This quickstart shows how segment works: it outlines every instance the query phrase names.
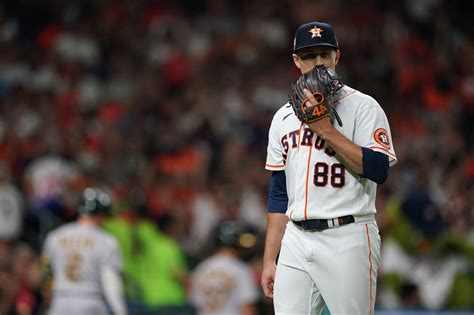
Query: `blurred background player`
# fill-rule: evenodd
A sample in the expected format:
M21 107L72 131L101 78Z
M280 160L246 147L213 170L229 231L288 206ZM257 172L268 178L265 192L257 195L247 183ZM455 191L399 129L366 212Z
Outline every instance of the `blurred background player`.
M216 248L214 254L197 266L191 278L191 290L190 295L191 303L195 305L200 315L257 315L256 302L258 298L257 286L253 278L252 269L242 260L250 255L257 244L256 232L251 226L239 221L225 221L217 225L214 233Z
M75 314L108 314L108 306L114 315L121 315L128 314L123 297L123 286L121 277L122 261L117 241L104 231L100 226L104 217L108 214L111 204L111 198L103 191L93 188L86 188L83 193L77 209L79 216L76 222L66 224L50 232L47 236L43 250L43 255L47 270L52 277L50 315ZM105 296L107 304L103 301Z

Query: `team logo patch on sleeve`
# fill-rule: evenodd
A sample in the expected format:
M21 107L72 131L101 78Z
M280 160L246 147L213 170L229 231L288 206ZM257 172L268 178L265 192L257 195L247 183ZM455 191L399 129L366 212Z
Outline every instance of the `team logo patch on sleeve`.
M387 132L384 128L379 128L375 130L374 134L374 138L377 143L381 145L388 150L390 149L390 141Z

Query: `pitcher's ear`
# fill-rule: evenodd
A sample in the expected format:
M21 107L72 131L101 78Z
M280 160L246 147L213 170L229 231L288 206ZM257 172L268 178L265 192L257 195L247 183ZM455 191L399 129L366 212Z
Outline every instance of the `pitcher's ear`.
M299 58L297 54L293 53L292 56L295 66L299 69L301 69L301 67L300 63L301 59Z
M337 65L339 61L340 57L340 50L336 50L335 64Z

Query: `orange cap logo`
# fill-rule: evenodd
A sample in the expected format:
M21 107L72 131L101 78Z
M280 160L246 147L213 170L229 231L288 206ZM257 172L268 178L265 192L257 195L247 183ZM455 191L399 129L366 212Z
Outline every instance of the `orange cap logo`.
M321 32L325 31L324 30L320 28L319 28L316 26L313 27L313 28L308 31L309 32L312 34L311 38L319 37L320 38L322 37Z

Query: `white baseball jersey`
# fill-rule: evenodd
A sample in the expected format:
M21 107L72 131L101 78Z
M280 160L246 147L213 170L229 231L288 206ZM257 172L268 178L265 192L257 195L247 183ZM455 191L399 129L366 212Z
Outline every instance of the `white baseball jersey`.
M360 176L345 168L333 150L325 144L324 140L311 131L307 125L300 122L295 115L291 106L287 103L277 111L273 118L269 132L269 140L267 152L266 169L273 171L285 170L288 202L287 216L294 221L313 219L329 219L347 215L365 215L375 213L376 183ZM389 158L390 167L397 161L391 138L389 123L381 106L371 97L345 85L336 97L335 107L343 123L342 127L335 123L335 128L355 144L386 154Z
M48 260L53 272L53 297L50 314L108 314L102 291L100 272L102 267L107 266L120 272L122 268L122 262L117 241L111 236L98 227L81 225L76 223L69 223L49 233L46 239L42 255Z
M200 315L241 315L241 306L251 303L255 303L258 297L257 287L253 280L251 270L247 265L236 258L222 255L215 255L202 262L192 274L192 286L190 294L191 303L196 306Z

